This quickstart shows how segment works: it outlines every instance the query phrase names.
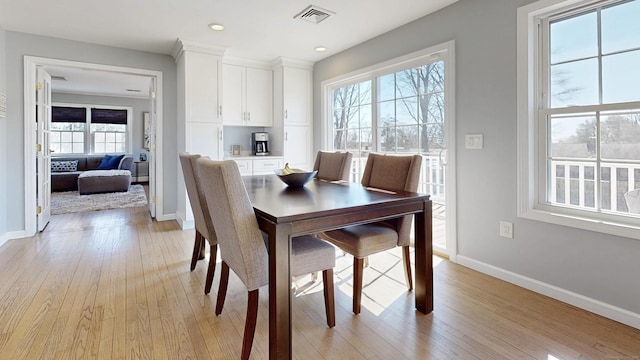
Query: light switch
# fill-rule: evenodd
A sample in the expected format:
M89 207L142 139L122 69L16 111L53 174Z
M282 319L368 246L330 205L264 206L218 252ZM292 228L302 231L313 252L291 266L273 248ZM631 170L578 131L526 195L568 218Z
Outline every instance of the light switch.
M465 137L465 148L468 149L482 149L483 147L483 134L466 134Z

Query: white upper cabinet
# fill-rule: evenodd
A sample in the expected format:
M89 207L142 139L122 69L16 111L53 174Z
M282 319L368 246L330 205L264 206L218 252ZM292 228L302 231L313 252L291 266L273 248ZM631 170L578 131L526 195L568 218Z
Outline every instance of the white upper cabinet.
M222 108L223 120L224 125L238 126L273 127L273 72L270 70L227 64L223 64L222 94L223 102Z
M271 133L275 141L273 148L274 152L283 154L285 163L289 163L290 167L310 170L313 166L314 159L313 152L312 94L312 64L288 59L280 59L274 62L274 113L276 125ZM275 146L282 146L280 149Z
M180 59L179 65L181 70L181 78L183 82L185 97L185 121L192 122L221 122L219 111L219 98L218 89L219 73L221 61L218 56L192 51L185 51Z
M283 93L284 123L287 125L311 125L311 108L312 74L309 70L290 67L283 68Z

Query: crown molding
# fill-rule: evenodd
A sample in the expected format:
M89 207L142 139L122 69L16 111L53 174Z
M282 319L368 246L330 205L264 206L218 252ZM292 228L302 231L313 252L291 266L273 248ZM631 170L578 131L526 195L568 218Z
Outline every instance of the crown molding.
M171 54L176 62L183 56L184 52L195 52L219 56L223 56L227 48L215 45L214 45L193 41L177 39Z
M306 61L293 59L289 58L279 57L271 61L271 65L272 65L274 69L280 67L291 67L303 69L308 70L312 70L314 66L313 62Z

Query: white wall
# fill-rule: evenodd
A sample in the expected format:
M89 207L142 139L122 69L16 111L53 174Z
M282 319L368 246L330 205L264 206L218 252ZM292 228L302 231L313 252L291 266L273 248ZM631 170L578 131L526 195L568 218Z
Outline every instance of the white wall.
M6 124L6 148L11 150L11 156L7 158L7 168L12 170L7 174L6 187L10 190L0 208L7 208L11 203L11 211L7 215L7 228L8 232L23 230L25 221L24 216L24 133L23 114L24 91L23 86L24 80L23 63L25 55L66 60L161 71L163 75L163 149L163 175L164 185L162 191L165 214L174 213L176 208L176 187L177 157L176 134L176 68L173 58L170 56L66 40L15 32L6 31L6 79L8 99L8 116Z
M454 39L456 47L456 110L458 229L458 262L470 266L622 321L640 328L640 287L637 279L640 272L640 241L516 218L516 12L519 7L533 0L462 0L453 5L317 63L314 69L314 140L316 150L320 147L321 119L321 82L339 75ZM484 150L464 150L464 136L468 133L484 133ZM514 222L514 240L498 237L499 220Z
M6 239L7 227L7 215L9 206L7 200L7 194L9 190L7 186L7 153L8 153L6 137L6 128L7 118L0 118L0 247ZM4 29L0 27L0 93L6 93L6 33Z

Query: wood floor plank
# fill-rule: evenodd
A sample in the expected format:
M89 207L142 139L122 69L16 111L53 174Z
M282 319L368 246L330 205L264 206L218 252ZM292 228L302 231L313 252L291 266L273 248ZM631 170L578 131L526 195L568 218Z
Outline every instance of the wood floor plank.
M240 355L248 292L238 278L231 273L225 308L219 317L214 314L219 272L217 268L211 294L203 294L208 258L200 261L193 273L189 269L194 230L181 230L175 221L158 222L151 219L145 209L133 208L54 216L45 231L29 238L8 241L0 249L0 359L237 359ZM364 273L363 312L356 316L351 311L352 258L339 254L335 271L336 326L330 330L326 325L321 281L310 282L309 278L299 279L293 302L293 347L295 359L314 360L343 358L350 359L558 359L640 359L640 331L441 259L434 260L434 313L425 315L415 311L413 293L407 291L399 252L389 251L372 257ZM257 324L251 359L268 359L268 292L266 287L260 290Z

